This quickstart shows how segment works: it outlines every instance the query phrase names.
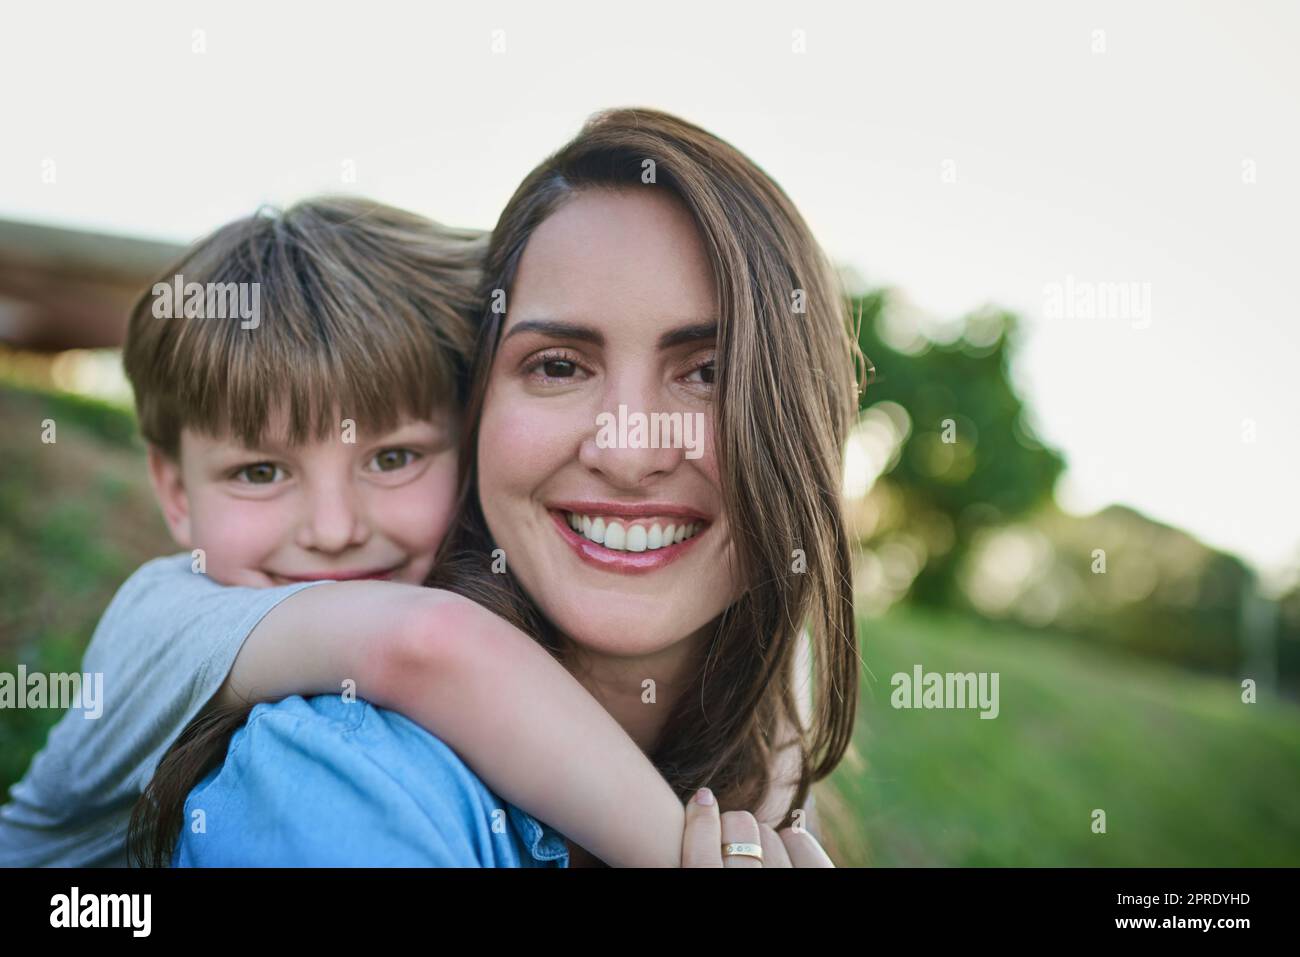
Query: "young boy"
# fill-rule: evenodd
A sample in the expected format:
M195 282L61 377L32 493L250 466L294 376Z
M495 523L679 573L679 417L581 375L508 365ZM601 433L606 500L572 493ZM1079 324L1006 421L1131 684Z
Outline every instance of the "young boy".
M393 209L355 200L306 201L278 216L258 215L226 226L198 244L141 299L133 313L124 355L148 452L149 475L171 534L188 553L148 562L123 585L101 620L86 652L83 671L105 675L102 718L70 708L0 812L0 865L125 865L129 814L166 750L192 720L212 706L342 691L405 714L454 748L491 789L612 865L678 865L685 809L643 754L601 706L537 643L465 598L421 586L453 515L457 479L455 373L472 346L473 297L481 240Z

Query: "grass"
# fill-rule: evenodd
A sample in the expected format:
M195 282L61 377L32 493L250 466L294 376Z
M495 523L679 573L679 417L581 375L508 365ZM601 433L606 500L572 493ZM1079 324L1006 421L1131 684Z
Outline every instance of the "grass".
M14 673L18 664L43 673L76 671L97 622L117 588L144 560L175 551L149 492L142 446L133 437L135 430L131 412L94 400L0 386L0 447L5 465L0 470L0 672ZM61 713L49 710L0 710L0 800L23 772ZM54 443L41 441L46 419L55 423Z
M1300 851L1300 707L1261 692L1258 704L1243 704L1239 684L1097 650L1091 645L1047 633L910 609L864 623L865 661L876 678L864 681L853 757L841 765L833 779L842 805L828 822L841 863L882 865L1165 866L1297 866ZM893 709L890 678L920 663L927 672L999 672L1000 716L981 720L977 711ZM1092 832L1093 809L1105 811L1106 833Z

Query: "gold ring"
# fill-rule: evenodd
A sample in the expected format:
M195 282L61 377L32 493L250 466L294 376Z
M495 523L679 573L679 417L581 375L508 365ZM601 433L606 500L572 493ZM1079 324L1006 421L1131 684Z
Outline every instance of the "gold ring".
M754 858L761 862L763 858L761 845L753 843L727 843L722 845L722 857L739 856L746 856Z

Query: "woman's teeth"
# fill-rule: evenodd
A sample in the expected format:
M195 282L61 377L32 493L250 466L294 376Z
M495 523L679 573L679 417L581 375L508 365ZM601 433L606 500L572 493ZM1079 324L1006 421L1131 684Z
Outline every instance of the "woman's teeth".
M667 524L657 523L648 526L637 524L627 525L617 520L565 512L566 519L571 528L593 542L604 545L608 549L635 552L654 550L685 541L698 533L702 526L701 522Z

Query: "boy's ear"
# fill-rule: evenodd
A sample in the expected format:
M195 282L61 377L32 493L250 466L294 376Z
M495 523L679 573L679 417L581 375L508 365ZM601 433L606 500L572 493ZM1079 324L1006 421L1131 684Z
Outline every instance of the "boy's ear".
M193 548L188 500L183 484L179 462L154 444L148 446L148 471L155 495L172 536L178 545L185 549Z

